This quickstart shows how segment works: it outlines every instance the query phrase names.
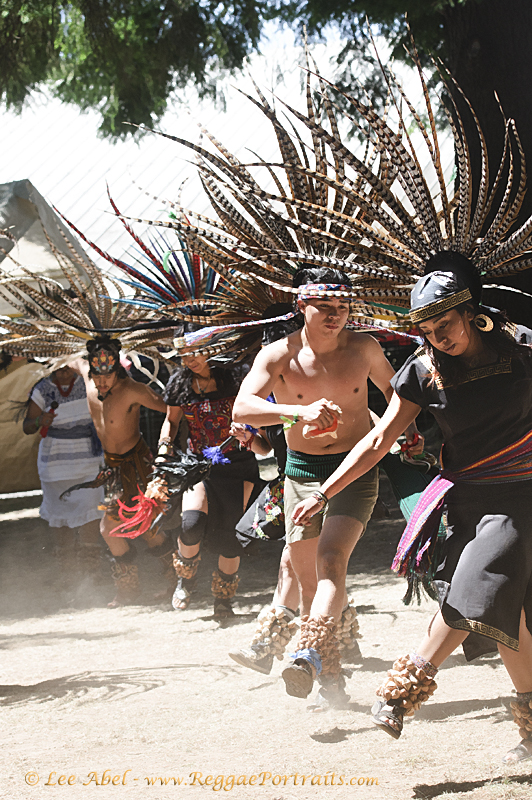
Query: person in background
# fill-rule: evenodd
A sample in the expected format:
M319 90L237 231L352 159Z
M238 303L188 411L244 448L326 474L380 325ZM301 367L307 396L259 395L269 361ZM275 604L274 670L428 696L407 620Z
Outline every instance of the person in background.
M38 381L30 392L23 424L23 433L33 436L41 433L38 454L38 469L43 495L40 516L47 521L53 533L56 555L62 572L58 582L70 592L79 572L97 577L100 571L101 545L99 526L103 511L99 509L104 497L103 489L99 488L76 494L63 501L59 496L76 480L84 481L93 477L101 462L102 448L90 416L84 382L70 366L64 366Z

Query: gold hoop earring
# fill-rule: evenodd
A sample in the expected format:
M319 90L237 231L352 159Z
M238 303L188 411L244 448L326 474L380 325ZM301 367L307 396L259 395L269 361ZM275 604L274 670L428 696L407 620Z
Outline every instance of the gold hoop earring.
M480 331L487 332L491 331L494 327L493 320L488 316L483 314L479 314L475 316L473 321L477 327Z

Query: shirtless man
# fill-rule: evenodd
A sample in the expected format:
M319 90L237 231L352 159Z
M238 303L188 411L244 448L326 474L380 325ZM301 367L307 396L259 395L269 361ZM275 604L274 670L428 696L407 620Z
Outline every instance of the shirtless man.
M113 469L112 484L119 492L118 497L126 506L130 506L133 497L138 494L138 489L145 490L152 467L152 455L140 432L139 422L141 406L165 413L168 409L162 398L149 387L130 378L120 363L120 342L116 339L100 339L87 342L88 360L80 359L70 365L84 377L90 414L103 447L106 466ZM106 502L106 509L100 525L100 531L112 555L112 572L117 590L116 596L109 607L133 603L140 593L137 567L133 562L136 556L136 548L125 538L111 536L110 532L120 524L118 503L114 497L110 502ZM172 547L163 533L145 534L151 554L161 558L165 568L170 568Z
M297 304L304 318L304 328L262 349L242 385L234 406L233 419L258 428L284 421L288 448L285 488L285 511L286 539L291 563L299 583L302 620L300 644L295 660L283 673L288 695L306 698L312 689L314 677L320 674L320 682L332 692L343 692L343 680L334 630L346 601L345 584L348 560L371 515L378 494L378 467L374 468L349 486L328 503L319 491L321 484L354 444L366 435L372 426L368 405L367 378L371 379L389 401L393 392L389 382L394 372L377 341L369 335L345 330L349 312L349 296L338 296L338 292L350 292L349 280L344 273L329 269L299 270L293 284L300 288ZM297 503L312 495L321 499L322 511L306 526L294 525L291 514ZM407 439L412 440L416 431L414 424L407 432ZM275 395L276 405L266 400L270 393Z

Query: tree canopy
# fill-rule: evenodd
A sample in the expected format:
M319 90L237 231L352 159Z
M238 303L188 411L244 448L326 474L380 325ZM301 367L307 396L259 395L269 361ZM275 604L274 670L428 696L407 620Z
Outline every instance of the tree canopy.
M225 71L239 68L248 54L258 47L263 23L271 13L271 4L264 0L240 0L224 3L213 0L78 0L69 3L57 0L3 0L0 10L0 95L7 106L20 109L30 92L49 80L54 95L83 109L96 108L103 117L100 130L103 135L117 137L131 132L126 122L151 125L163 115L170 94L192 80L202 94L216 94L216 79Z

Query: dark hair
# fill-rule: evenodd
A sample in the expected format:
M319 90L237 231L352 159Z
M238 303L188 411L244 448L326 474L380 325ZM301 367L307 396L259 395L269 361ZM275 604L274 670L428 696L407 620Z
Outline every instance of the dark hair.
M285 321L281 321L264 325L262 332L262 345L266 345L272 343L288 336L288 335L301 328L301 318L299 314L298 316ZM264 319L285 315L293 311L291 303L276 303L268 307L263 315Z
M475 305L481 304L482 283L479 274L474 265L467 257L460 253L451 250L449 251L441 251L432 256L425 264L424 274L427 275L435 271L450 272L457 276L458 282L469 288Z
M503 312L482 306L475 307L471 302L465 302L453 308L463 317L468 310L476 314L483 314L490 318L494 324L492 331L477 330L484 344L498 356L524 358L531 355L530 347L518 343L512 332L512 324ZM434 347L422 333L424 340L424 348L432 363L432 376L431 383L435 383L439 377L444 385L450 387L455 387L466 380L469 369L460 357L448 355ZM471 325L476 324L471 320Z
M193 382L195 374L188 368L180 364L170 378L163 394L163 401L171 406L178 406L182 404L197 401L198 395L193 389ZM239 384L242 380L241 369L235 368L224 368L217 366L210 366L210 376L215 380L217 392L224 396L229 396L237 393Z
M351 287L351 280L345 272L331 268L323 267L318 268L307 268L299 269L295 274L292 281L293 288L312 283L342 284ZM293 301L295 311L298 312L295 318L298 327L302 327L303 323L303 317L298 306L296 296Z
M336 269L325 267L317 268L303 268L298 270L293 277L292 286L295 288L304 284L315 283L342 284L351 287L351 280L345 272Z
M7 370L8 366L11 364L13 359L11 355L0 349L0 370Z

